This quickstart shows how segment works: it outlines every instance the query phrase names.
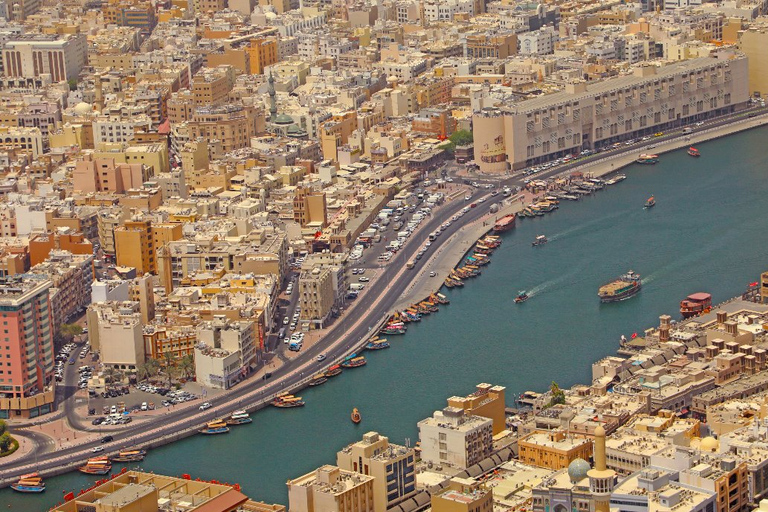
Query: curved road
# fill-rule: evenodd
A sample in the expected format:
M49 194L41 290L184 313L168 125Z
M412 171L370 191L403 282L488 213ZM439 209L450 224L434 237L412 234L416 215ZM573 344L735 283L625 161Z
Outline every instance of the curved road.
M111 433L115 440L105 446L109 452L125 446L141 445L195 427L244 407L255 409L266 404L273 396L282 391L294 389L311 376L346 356L353 347L359 347L362 341L391 310L411 282L406 277L395 279L405 268L405 263L411 259L421 247L423 237L412 236L401 251L393 258L367 290L330 330L321 342L303 352L293 362L274 371L271 380L248 380L229 392L208 400L215 406L205 412L187 408L169 412L165 415L137 423L123 431ZM44 449L39 450L34 470L44 472L78 460L86 460L91 454L91 448L100 444L96 441L51 452L50 442L28 432L23 433ZM581 159L566 166L558 166L535 175L536 179L543 179L557 175L582 165L640 149L644 147L681 136L679 130L643 143L600 153L597 158ZM430 260L431 253L443 245L460 227L476 220L488 212L489 202L475 208L444 230L445 234L433 242L427 257L418 260L412 276ZM428 233L434 231L469 203L457 200L437 210L416 233ZM33 456L29 454L4 465L0 474L0 479L6 486L10 479L29 471ZM699 128L694 133L740 120L744 115L743 111L726 119L718 119ZM69 396L65 403L68 418L73 426L80 425L80 420L74 413L74 400ZM522 185L522 175L517 173L501 182L510 187ZM475 201L485 193L476 189L471 194L471 200ZM319 363L315 356L325 352L327 360ZM365 311L362 316L349 313L355 310Z

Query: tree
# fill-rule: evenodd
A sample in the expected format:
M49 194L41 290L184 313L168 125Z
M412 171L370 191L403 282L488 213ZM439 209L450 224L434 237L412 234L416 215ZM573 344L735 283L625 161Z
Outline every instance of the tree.
M68 83L70 91L74 91L78 89L77 88L78 82L76 78L72 78L68 80Z
M171 388L173 378L176 373L177 369L177 363L176 358L174 354L170 352L164 352L163 355L163 362L165 371L168 381L168 387Z
M103 371L103 376L107 384L111 384L117 380L121 380L123 375L122 376L122 372L111 366L107 366Z
M195 368L194 361L194 356L190 354L186 354L182 359L179 364L179 369L184 377L185 378L190 378L194 373Z
M8 432L4 432L0 437L0 452L6 452L10 450L12 442L12 438Z
M465 130L458 130L451 135L448 140L439 146L440 148L444 150L452 157L455 151L456 146L461 146L471 144L473 141L473 135L471 131Z
M73 340L75 336L82 335L83 329L80 325L74 324L62 324L59 328L58 335L65 343L69 343Z
M553 381L550 387L550 392L552 396L548 405L549 408L555 405L561 404L565 404L566 400L565 398L565 394L556 382Z
M0 435L1 435L7 432L7 424L5 420L0 419Z

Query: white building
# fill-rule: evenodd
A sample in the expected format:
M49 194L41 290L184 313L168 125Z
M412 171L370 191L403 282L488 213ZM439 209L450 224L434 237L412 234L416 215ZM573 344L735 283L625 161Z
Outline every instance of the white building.
M450 464L456 467L466 468L479 462L491 455L493 447L493 421L488 418L478 416L466 415L463 409L455 407L447 407L440 411L436 411L432 417L423 420L418 423L420 441L422 449L421 456L423 460L437 464Z
M475 2L472 0L427 0L423 2L424 18L429 21L452 21L455 14L462 14L475 15Z
M108 116L99 117L98 119L93 121L93 136L95 148L103 144L130 142L134 137L136 129L147 131L151 130L152 120L147 116L143 115L136 118L130 119Z
M195 349L195 362L197 381L206 386L221 389L227 389L248 375L256 361L258 342L256 338L256 331L254 323L249 321L230 321L222 317L211 321L199 323L197 332L200 342Z
M87 63L87 43L85 34L69 34L64 36L43 34L31 34L18 36L6 43L2 53L4 73L8 77L35 77L45 74L50 74L54 82L66 81L77 77L82 68Z
M87 315L89 330L89 341L92 349L100 354L100 359L104 365L109 366L122 370L135 371L137 367L145 361L145 351L140 308L139 302L121 302L119 303L103 303L91 305L88 309Z
M547 26L538 30L518 35L519 53L529 55L545 55L554 53L555 45L559 39L557 31L551 26Z

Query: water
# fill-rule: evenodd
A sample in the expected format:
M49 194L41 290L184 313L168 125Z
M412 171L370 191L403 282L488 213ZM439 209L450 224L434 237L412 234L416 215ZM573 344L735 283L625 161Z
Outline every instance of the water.
M446 291L453 303L410 327L406 336L389 336L391 349L366 353L369 365L348 371L320 387L303 391L308 406L293 410L269 409L254 415L254 424L234 428L227 436L196 437L152 451L140 468L150 471L240 483L246 493L254 499L288 504L285 482L326 463L334 463L336 451L373 429L398 442L418 440L417 422L444 406L447 396L470 393L480 381L507 386L508 405L513 405L513 397L527 389L544 391L553 379L563 386L589 382L591 362L617 351L619 338L657 324L661 313L677 317L680 298L697 291L711 292L716 303L739 294L767 268L768 237L764 236L764 206L768 191L762 148L768 129L763 128L698 146L703 156L695 160L682 151L664 155L657 166L634 166L625 170L629 179L577 202L562 201L559 212L537 219L521 219L516 229L504 235L504 242L482 274L462 288ZM48 491L42 496L23 496L0 490L0 505L10 504L14 510L42 510L60 500L62 489L78 491L94 479L73 473L48 480ZM639 294L626 302L601 305L596 296L598 286L631 269L641 274L645 286ZM348 420L351 408L359 407L364 421L356 427ZM551 242L541 247L530 247L537 234L546 234ZM523 304L513 304L519 290L527 290L531 298ZM655 194L657 206L647 211L641 208L648 197Z

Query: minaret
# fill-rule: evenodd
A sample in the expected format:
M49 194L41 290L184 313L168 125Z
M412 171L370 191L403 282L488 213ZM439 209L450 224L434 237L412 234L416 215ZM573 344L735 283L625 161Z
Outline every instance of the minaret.
M606 456L606 433L604 428L600 424L595 428L594 451L594 469L589 470L587 474L590 482L590 489L595 501L595 512L610 512L610 496L615 484L616 475L613 470L607 469Z
M276 94L274 86L274 80L271 69L268 80L268 93L270 97L270 121L275 122L277 115Z

